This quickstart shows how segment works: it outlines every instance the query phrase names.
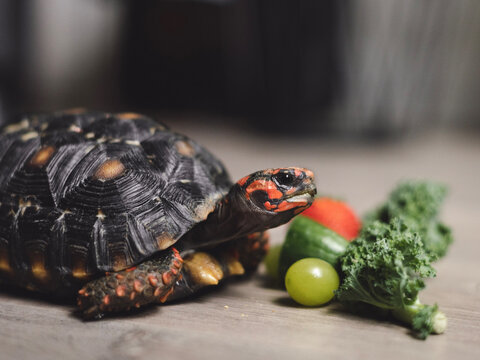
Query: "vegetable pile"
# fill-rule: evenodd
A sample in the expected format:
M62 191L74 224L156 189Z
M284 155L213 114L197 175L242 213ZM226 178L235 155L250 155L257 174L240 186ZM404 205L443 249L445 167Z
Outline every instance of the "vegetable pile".
M361 222L351 208L345 203L341 201L324 197L317 199L312 205L302 213L302 215L310 218L341 235L346 239L350 241L356 238L361 227Z
M424 278L435 276L435 271L431 265L431 259L425 250L420 236L416 233L411 232L408 227L396 217L389 225L378 222L373 223L364 229L361 234L346 250L340 258L340 267L343 279L341 285L336 293L337 299L342 302L363 302L384 309L392 310L393 315L398 319L407 323L417 332L420 338L425 338L431 333L442 333L446 327L446 316L438 310L437 306L422 305L418 298L419 291L425 287Z
M283 245L275 248L266 258L267 270L270 275L285 279L286 289L295 301L305 306L316 306L324 304L334 298L353 311L362 311L366 308L370 311L387 312L410 327L417 338L425 339L430 333L443 334L447 325L447 317L434 305L423 305L419 299L419 293L425 286L424 280L437 275L431 263L444 255L452 241L450 229L438 220L439 208L446 194L445 186L427 182L408 182L399 185L390 195L386 202L366 216L360 229L360 221L348 206L337 200L317 199L313 205L314 209L305 215L296 217L290 227ZM348 241L345 237L345 228L351 233L357 223L356 233ZM338 215L324 214L335 210L339 211ZM342 232L342 222L345 226Z
M441 204L446 196L447 190L443 185L430 182L410 181L399 185L390 195L387 202L371 213L367 215L366 220L370 222L377 220L388 224L393 218L399 218L407 225L410 230L419 234L427 252L435 258L441 257L445 255L449 246L453 240L450 229L438 220L438 215Z

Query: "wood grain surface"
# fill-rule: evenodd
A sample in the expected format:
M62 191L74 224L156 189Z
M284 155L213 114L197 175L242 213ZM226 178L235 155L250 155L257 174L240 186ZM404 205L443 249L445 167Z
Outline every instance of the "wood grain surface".
M55 301L26 292L2 288L0 292L0 359L214 359L438 359L480 359L480 236L480 133L459 133L447 131L418 135L408 140L372 144L330 140L326 138L286 138L251 134L246 129L225 127L220 124L205 128L201 118L185 122L168 121L175 130L188 134L206 146L226 163L234 179L261 168L293 165L309 167L315 172L319 192L345 198L361 214L382 201L399 180L410 178L434 179L446 183L450 189L450 194L444 206L442 218L453 228L455 241L447 256L434 265L438 271L437 278L429 280L421 296L424 303L437 303L448 316L448 329L444 335L431 336L425 341L413 339L404 326L371 318L364 318L347 313L337 304L316 308L304 308L294 305L284 292L269 285L262 268L253 278L229 283L182 302L161 306L153 306L126 316L109 318L96 322L83 322L74 313L74 304ZM286 227L271 231L274 244L282 241Z

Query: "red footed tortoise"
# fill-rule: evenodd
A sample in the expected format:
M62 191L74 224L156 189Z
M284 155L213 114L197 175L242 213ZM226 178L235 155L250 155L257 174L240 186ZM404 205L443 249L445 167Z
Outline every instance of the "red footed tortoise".
M265 230L285 223L310 205L316 192L312 172L306 169L293 167L258 171L232 183L222 163L204 148L185 136L173 132L147 117L131 113L113 114L94 112L69 111L26 116L19 122L2 128L0 138L0 281L33 290L61 295L78 291L78 304L85 318L99 318L108 312L122 311L152 303L185 297L208 285L214 285L226 277L254 270L269 247Z

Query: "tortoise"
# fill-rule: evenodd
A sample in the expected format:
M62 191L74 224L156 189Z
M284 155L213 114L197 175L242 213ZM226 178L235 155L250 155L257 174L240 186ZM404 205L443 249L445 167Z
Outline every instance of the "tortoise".
M146 116L133 113L112 113L73 110L23 116L20 122L2 128L0 138L0 281L16 286L60 296L76 294L79 310L85 319L97 319L110 312L118 312L152 303L159 303L189 296L205 286L218 284L224 278L254 271L268 248L267 229L283 224L310 206L316 191L313 172L305 168L289 167L257 171L233 183L222 163L206 149L186 136L171 131L164 125Z

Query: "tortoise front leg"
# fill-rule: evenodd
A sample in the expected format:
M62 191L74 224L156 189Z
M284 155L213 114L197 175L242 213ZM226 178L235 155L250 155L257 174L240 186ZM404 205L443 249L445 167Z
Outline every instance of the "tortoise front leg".
M102 277L89 282L79 291L78 301L78 305L83 312L84 319L100 319L107 312L116 312L128 310L132 307L138 307L155 302L165 302L168 297L172 294L175 283L181 275L183 260L176 249L172 248L161 253L158 257L144 262L135 267L130 268L122 271L109 273Z
M255 271L268 250L269 244L269 237L267 232L258 232L242 238L226 243L215 248L203 251L189 251L184 257L184 265L182 271L182 275L177 281L172 294L168 297L167 301L175 300L189 296L204 287L212 285L216 285L221 281L229 277L237 275L241 275Z
M251 272L255 271L267 253L269 249L270 245L269 238L269 233L266 231L262 232L258 232L248 235L246 239L234 242L231 245L227 243L227 247L230 246L237 254L239 260L245 268L247 272Z

